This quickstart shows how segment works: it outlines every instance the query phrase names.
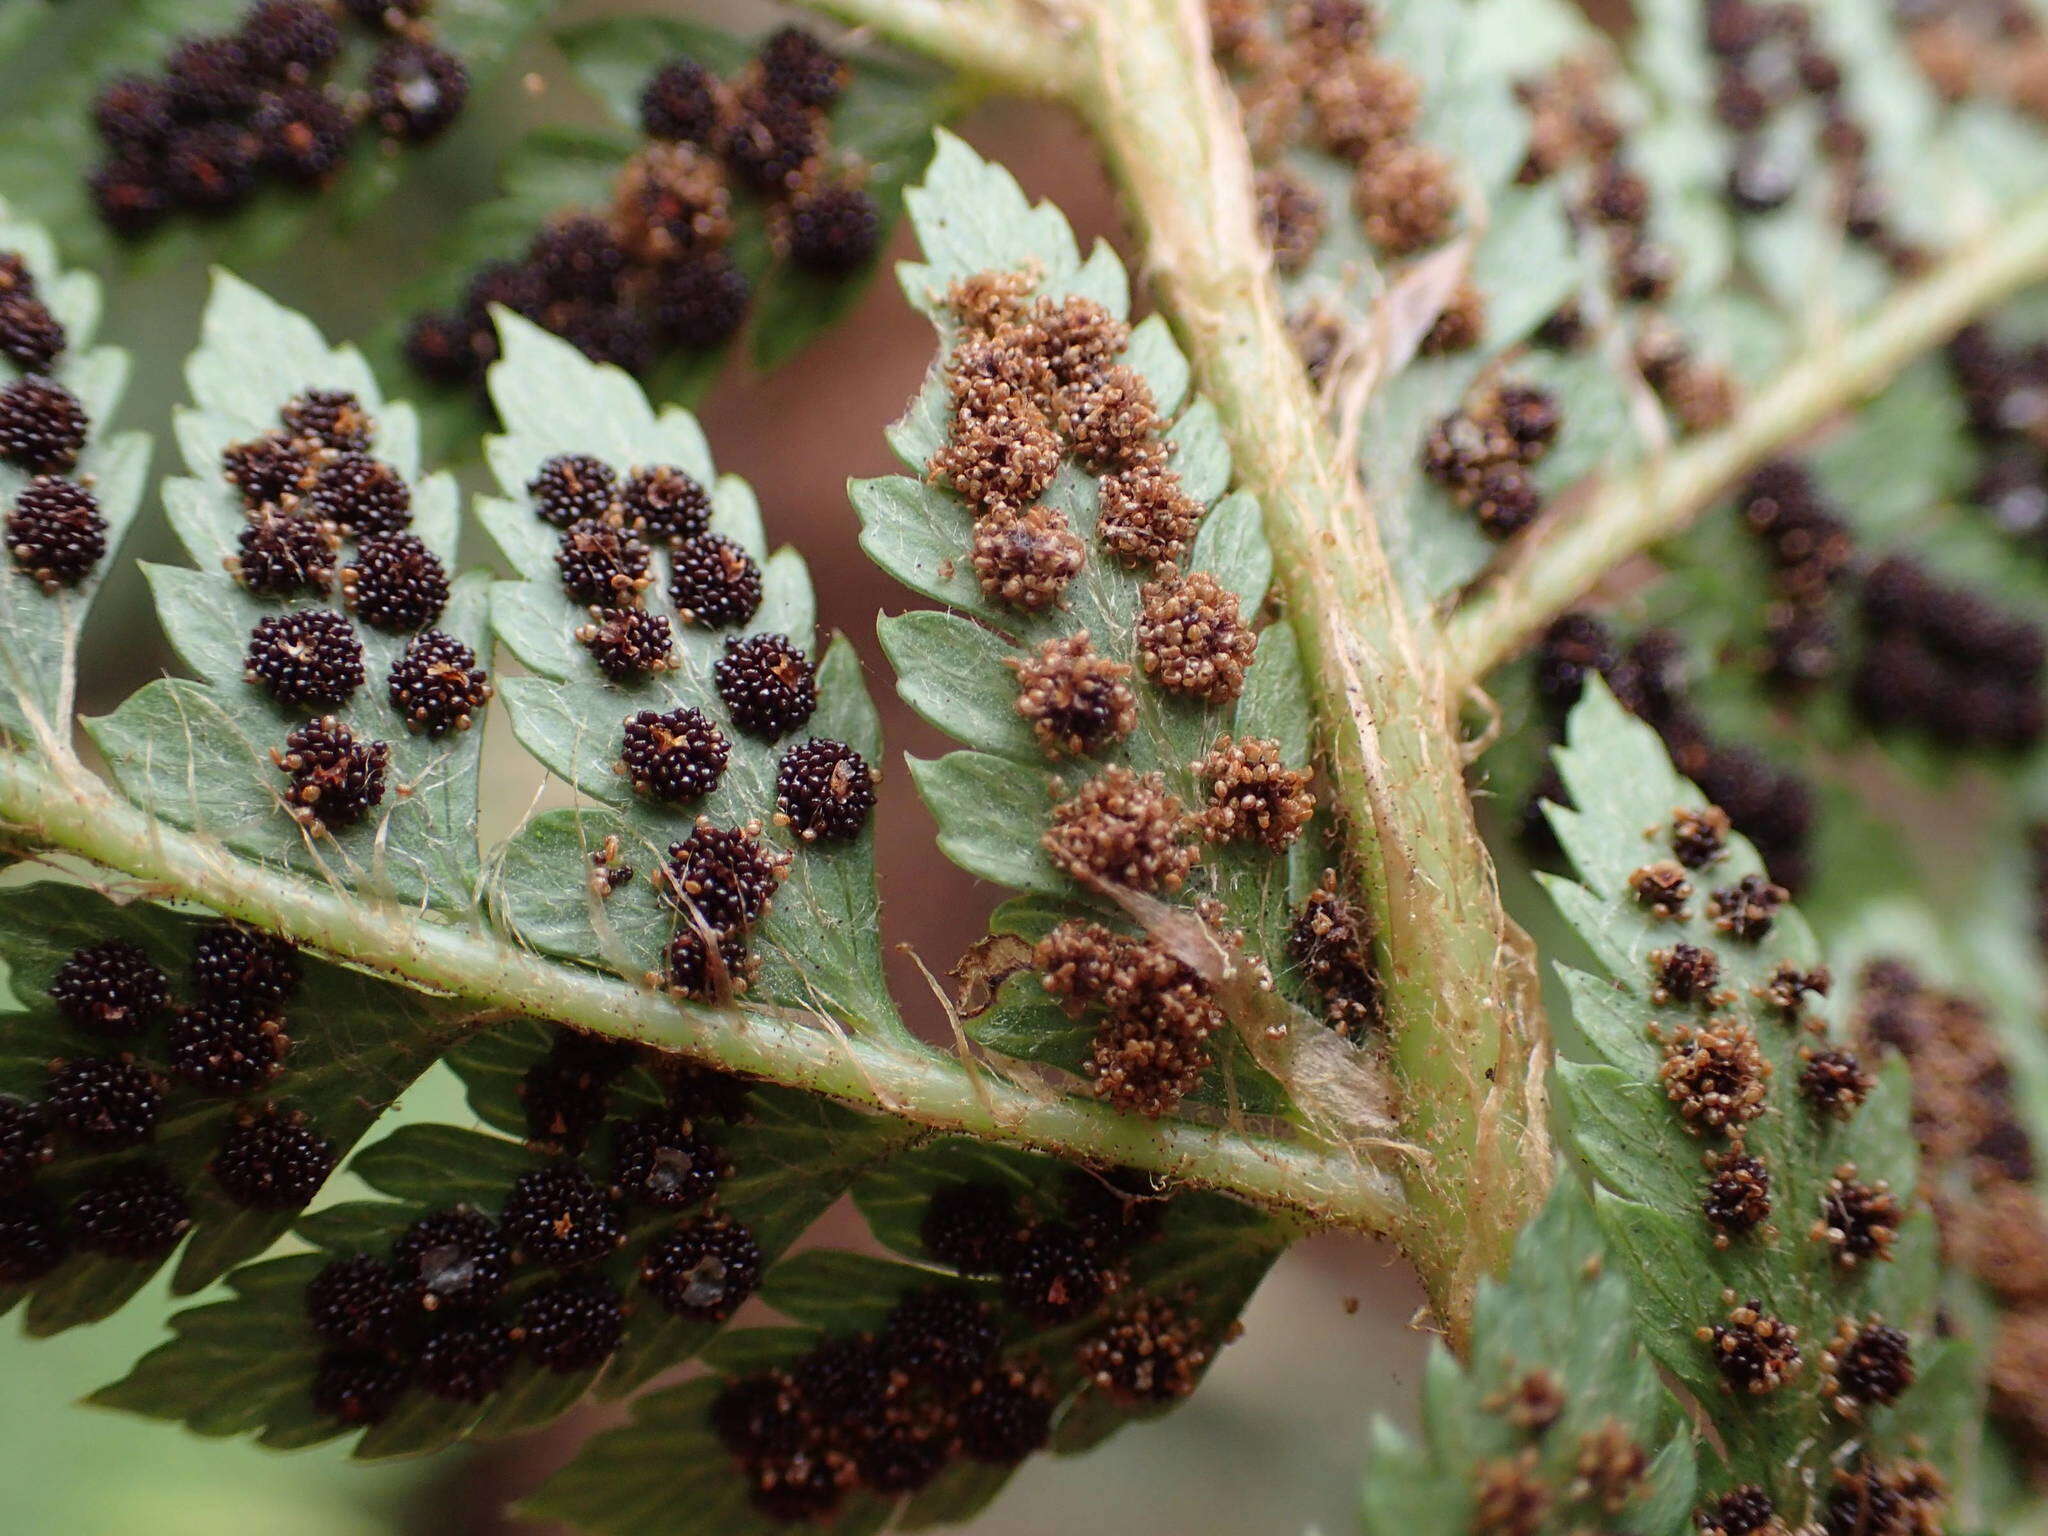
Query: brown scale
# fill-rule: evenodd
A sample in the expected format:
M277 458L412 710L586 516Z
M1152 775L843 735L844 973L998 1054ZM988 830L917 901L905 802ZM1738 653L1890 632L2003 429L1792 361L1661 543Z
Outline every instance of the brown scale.
M1545 1528L1555 1498L1541 1477L1539 1453L1532 1446L1514 1456L1480 1462L1474 1469L1474 1511L1469 1529L1477 1536L1536 1536Z
M1769 1169L1760 1159L1747 1154L1739 1143L1720 1154L1709 1154L1705 1162L1710 1176L1701 1203L1702 1216L1713 1230L1715 1246L1726 1250L1735 1238L1756 1231L1768 1221L1772 1210Z
M1283 764L1278 741L1256 738L1234 739L1226 734L1219 737L1208 755L1191 766L1194 773L1209 786L1209 799L1199 817L1205 837L1214 842L1257 841L1278 853L1290 847L1313 817L1316 801L1308 786L1309 774Z
M1726 423L1738 402L1737 385L1724 370L1698 360L1677 326L1655 316L1641 326L1633 347L1638 370L1688 433L1711 430Z
M1543 1433L1561 1417L1567 1405L1562 1385L1554 1373L1543 1368L1521 1375L1509 1387L1489 1395L1480 1405L1486 1411L1500 1414L1517 1428L1533 1433Z
M1069 388L1089 380L1114 361L1129 343L1130 327L1094 300L1071 296L1064 300L1040 299L1025 309L1022 325L1029 326L1044 359L1060 388Z
M1420 344L1420 351L1426 355L1442 355L1468 351L1478 346L1484 335L1486 308L1484 294L1470 281L1460 281Z
M1123 563L1134 566L1176 566L1190 551L1204 507L1184 492L1178 474L1155 457L1103 477L1098 484L1100 507L1096 536Z
M1765 1312L1759 1300L1735 1304L1732 1292L1726 1294L1731 1307L1724 1322L1699 1328L1695 1336L1708 1347L1715 1367L1731 1390L1757 1395L1772 1393L1796 1378L1804 1367L1798 1343L1799 1329Z
M1676 418L1682 431L1688 435L1713 431L1728 424L1742 400L1740 386L1729 371L1714 365L1689 358L1673 375L1659 393Z
M928 477L949 484L978 514L1002 510L1019 511L1032 505L1051 483L1061 463L1061 441L1043 415L1033 408L1016 402L982 416L964 411L955 415L950 440L933 455L928 465Z
M1828 1245L1837 1264L1848 1270L1870 1260L1889 1261L1904 1212L1886 1180L1868 1184L1859 1180L1854 1164L1841 1165L1824 1189L1821 1215L1809 1232L1812 1239Z
M1379 153L1400 146L1420 119L1421 89L1413 74L1399 63L1370 53L1352 52L1330 61L1306 82L1306 99L1316 142L1333 155L1357 165Z
M1703 1129L1729 1133L1762 1115L1768 1106L1766 1095L1772 1067L1759 1048L1750 1025L1719 1018L1701 1029L1682 1024L1668 1034L1658 1076L1670 1100L1677 1105L1688 1130L1696 1134Z
M1141 588L1142 609L1136 630L1143 672L1159 686L1170 691L1221 705L1239 697L1256 648L1257 637L1240 616L1238 598L1204 571L1181 577L1171 564L1160 567L1159 579Z
M1058 509L1039 504L1018 512L1000 509L977 520L970 549L970 563L984 595L1024 612L1036 612L1056 604L1085 562L1085 546Z
M732 235L731 199L724 172L716 160L686 143L652 143L630 159L618 178L614 192L613 227L623 246L639 261L653 266L723 247Z
M1112 364L1059 390L1057 401L1058 425L1077 455L1087 466L1098 470L1141 465L1162 466L1165 455L1159 437L1163 425L1150 386L1137 371L1123 364Z
M1287 322L1289 336L1311 381L1319 385L1324 381L1341 348L1345 330L1341 321L1324 309L1311 305L1289 315Z
M1684 921L1688 915L1687 902L1694 892L1684 868L1673 860L1660 860L1634 870L1628 879L1628 886L1636 901L1653 917L1659 920Z
M1339 892L1337 871L1326 868L1317 889L1306 899L1290 932L1289 949L1310 985L1324 997L1324 1022L1341 1036L1357 1036L1378 1023L1381 1017L1381 986L1373 965L1370 930L1365 915Z
M1094 755L1129 736L1137 722L1136 697L1128 683L1133 667L1095 653L1087 630L1071 636L1044 641L1033 658L1007 658L1005 663L1016 675L1019 688L1016 710L1031 726L1034 736L1049 757Z
M1573 1499L1593 1503L1607 1513L1618 1514L1636 1496L1648 1471L1649 1455L1621 1422L1610 1417L1579 1438L1570 1493Z
M1054 807L1043 844L1054 865L1085 886L1117 885L1141 891L1177 891L1200 858L1199 848L1183 841L1184 814L1180 800L1168 791L1160 773L1140 775L1127 768L1113 765Z
M1195 1324L1169 1304L1150 1298L1141 1300L1077 1348L1076 1357L1087 1380L1111 1398L1129 1404L1155 1404L1179 1400L1192 1394L1212 1354Z
M1392 256L1406 256L1446 239L1452 231L1459 201L1451 167L1438 153L1419 144L1397 143L1378 146L1361 162L1353 182L1353 204L1370 242Z
M1025 272L989 271L957 279L945 292L942 301L970 332L988 333L1013 321L1020 315L1034 285L1034 279Z
M1272 252L1276 268L1284 275L1296 275L1307 266L1324 236L1327 225L1327 208L1315 189L1289 171L1277 167L1259 171L1255 184L1261 237Z
M1714 1000L1721 977L1721 961L1714 951L1682 941L1668 949L1652 951L1650 957L1654 980L1650 995L1651 1001L1660 1007L1673 1003L1693 1003Z

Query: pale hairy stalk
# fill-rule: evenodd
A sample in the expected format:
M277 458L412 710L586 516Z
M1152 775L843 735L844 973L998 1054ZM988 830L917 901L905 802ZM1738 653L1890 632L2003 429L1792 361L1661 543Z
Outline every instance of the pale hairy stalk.
M988 1071L972 1074L955 1059L906 1039L848 1036L798 1012L683 1004L652 988L545 958L486 930L427 921L410 908L251 864L209 837L177 830L122 800L67 755L39 758L0 748L0 843L65 850L132 879L150 897L191 901L425 990L459 996L477 1013L532 1016L650 1043L705 1063L887 1112L913 1124L1031 1148L1068 1158L1129 1164L1324 1223L1387 1232L1403 1224L1402 1193L1393 1179L1348 1151L1248 1134L1241 1129L1147 1122L1073 1095L1034 1090Z
M1403 1091L1402 1134L1429 1154L1408 1180L1414 1219L1402 1237L1449 1332L1462 1335L1474 1281L1504 1263L1514 1234L1540 1202L1550 1173L1541 1084L1542 1027L1523 947L1502 914L1489 857L1477 835L1433 645L1410 621L1376 530L1371 507L1330 432L1288 334L1269 256L1257 234L1251 159L1234 99L1210 61L1206 14L1199 0L1102 0L1091 6L1082 56L1092 73L1074 90L1141 227L1148 271L1230 438L1239 480L1262 500L1280 577L1318 707L1332 794L1377 925L1394 1059Z
M1452 614L1445 632L1453 687L1475 684L1624 560L1677 533L1751 468L1837 414L1876 393L1908 363L1940 344L1965 322L2032 282L2048 278L2048 195L2026 205L1977 242L1964 246L1887 299L1867 319L1807 352L1749 399L1726 428L1691 439L1599 490L1590 501L1532 530Z

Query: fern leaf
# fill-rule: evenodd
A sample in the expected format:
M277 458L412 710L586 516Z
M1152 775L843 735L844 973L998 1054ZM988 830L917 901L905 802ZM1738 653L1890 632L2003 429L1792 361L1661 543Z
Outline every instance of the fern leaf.
M1051 1418L1050 1447L1055 1454L1077 1454L1099 1444L1121 1426L1172 1406L1180 1392L1164 1390L1150 1403L1093 1378L1089 1343L1149 1301L1170 1304L1182 1330L1174 1339L1200 1347L1204 1364L1225 1339L1251 1292L1288 1240L1285 1229L1229 1200L1195 1194L1139 1196L1142 1224L1159 1229L1121 1261L1121 1290L1105 1309L1050 1325L1017 1312L993 1280L958 1276L927 1246L933 1195L963 1188L1000 1192L1027 1221L1067 1210L1092 1178L1037 1156L947 1139L890 1159L854 1186L853 1197L877 1240L898 1258L812 1248L787 1258L768 1274L761 1296L793 1325L728 1332L704 1352L716 1376L641 1397L631 1424L603 1433L529 1501L525 1512L609 1536L648 1532L692 1536L775 1529L775 1521L745 1501L763 1466L746 1464L713 1432L714 1406L733 1383L802 1369L805 1358L822 1347L888 1339L895 1309L941 1285L986 1304L1001 1330L1000 1359L1031 1376L1034 1396ZM924 1529L967 1519L995 1497L1020 1458L985 1461L953 1457L927 1481L892 1497L858 1491L821 1509L827 1530ZM694 1497L670 1497L679 1460ZM847 1424L849 1448L869 1422Z
M1797 1007L1820 956L1798 910L1774 903L1764 929L1717 926L1712 914L1735 912L1743 880L1768 883L1754 850L1738 836L1694 875L1684 917L1659 919L1636 894L1645 869L1670 859L1675 815L1706 803L1670 766L1656 737L1595 684L1574 712L1559 767L1576 810L1551 809L1551 820L1579 879L1547 881L1561 911L1596 956L1604 977L1567 972L1575 1022L1597 1060L1560 1065L1559 1082L1571 1143L1599 1185L1595 1210L1610 1255L1633 1292L1641 1341L1664 1368L1713 1409L1728 1461L1715 1480L1764 1485L1788 1519L1815 1518L1832 1492L1829 1458L1837 1447L1860 1446L1871 1456L1904 1451L1914 1401L1840 1404L1823 1352L1877 1320L1906 1333L1917 1369L1934 1374L1952 1348L1931 1335L1936 1276L1933 1220L1912 1202L1917 1179L1904 1071L1897 1062L1870 1076L1818 1014ZM1725 1363L1748 1329L1742 1305L1796 1331L1800 1360L1785 1381L1754 1387L1741 1362ZM1754 1159L1769 1175L1769 1213L1707 1215L1708 1180L1735 1152ZM1891 1213L1864 1252L1835 1200L1889 1197ZM1724 1088L1738 1104L1703 1102L1693 1049L1732 1046ZM1716 956L1720 974L1689 997L1668 956L1681 942ZM1857 1085L1836 1111L1818 1097L1827 1068L1847 1066Z
M214 1162L234 1128L266 1107L281 1115L299 1114L336 1156L349 1147L464 1025L458 1008L308 955L298 962L303 977L285 1005L283 1025L292 1038L287 1071L272 1085L264 1105L206 1096L173 1078L148 1149L68 1155L37 1180L38 1195L63 1210L104 1177L145 1163L165 1170L186 1208L189 1231L180 1250L172 1288L180 1294L198 1291L266 1249L291 1226L293 1212L238 1205L213 1174ZM8 1016L0 1062L0 1090L33 1103L48 1091L52 1063L105 1055L108 1046L61 1015L49 996L49 985L75 950L116 941L134 946L182 989L204 918L144 903L117 905L82 887L42 882L11 888L0 902L0 952L6 955L18 1011ZM62 1265L39 1281L0 1288L0 1308L25 1304L25 1330L45 1336L111 1315L145 1286L170 1255L169 1248L138 1260L92 1252L81 1244Z
M526 1023L477 1036L449 1058L489 1130L426 1123L403 1126L359 1152L350 1169L383 1199L328 1207L300 1220L297 1231L318 1253L270 1259L236 1273L237 1297L174 1317L172 1338L92 1399L103 1406L184 1422L203 1433L254 1434L265 1444L352 1433L342 1421L308 1417L326 1348L307 1324L306 1284L332 1259L386 1252L411 1223L432 1212L460 1205L496 1216L520 1176L563 1167L559 1156L525 1144L532 1123L515 1095L493 1094L489 1086L519 1083L548 1058L553 1032ZM575 1271L579 1281L601 1280L634 1302L616 1349L601 1365L561 1372L520 1356L485 1404L452 1401L417 1388L405 1394L392 1414L362 1433L354 1452L361 1460L416 1454L464 1440L495 1440L546 1425L590 1396L621 1397L695 1354L719 1332L720 1323L670 1314L640 1287L636 1271L649 1246L677 1225L677 1212L641 1206L628 1213L615 1254ZM718 1209L745 1226L769 1262L805 1231L863 1170L905 1140L902 1128L787 1090L756 1087L731 1124L702 1119L697 1128L731 1173L719 1183ZM588 1133L596 1169L626 1125L663 1115L663 1085L643 1065L625 1070L602 1094L605 1119ZM260 1383L225 1422L197 1386L211 1372ZM523 1302L562 1277L529 1266L506 1291L498 1311L516 1317Z
M125 352L92 345L100 316L101 287L89 274L61 269L49 233L0 202L0 248L20 255L51 312L65 329L66 347L48 374L80 400L91 427L75 473L88 476L104 522L107 553L80 582L46 595L26 579L0 581L0 730L29 742L46 735L61 740L67 735L78 668L79 637L91 607L142 501L151 443L143 433L111 433L107 426L119 406L129 367ZM0 496L12 507L30 477L15 465L0 466ZM9 382L20 373L11 363L0 363Z
M1210 795L1197 766L1222 735L1276 741L1286 765L1306 762L1309 713L1291 628L1283 621L1263 629L1241 696L1217 705L1173 697L1143 679L1134 646L1147 572L1120 565L1094 540L1102 497L1098 477L1069 461L1039 500L1091 548L1056 606L1026 613L986 596L967 558L972 525L965 506L938 484L902 476L856 483L850 492L863 521L863 548L887 571L946 610L885 618L877 628L907 703L967 749L910 765L917 787L939 824L940 848L969 872L1041 899L1013 909L1007 931L1036 942L1063 916L1115 915L1114 903L1056 867L1043 846L1049 810L1102 762L1153 775L1192 812ZM949 350L959 328L941 298L948 286L981 273L1029 273L1035 298L1090 298L1120 320L1129 310L1128 278L1105 246L1083 257L1064 218L1050 205L1031 206L1008 173L943 135L929 175L906 199L926 257L900 274L913 304L935 321ZM1189 395L1189 366L1156 316L1135 326L1122 360L1149 383L1171 446L1167 462L1188 497L1205 509L1187 554L1187 569L1211 575L1248 617L1264 607L1273 565L1253 498L1229 491L1230 462L1212 406ZM1211 918L1242 934L1246 951L1271 966L1294 1018L1313 1035L1305 1010L1322 1006L1287 960L1293 904L1314 888L1320 871L1313 832L1283 856L1255 843L1208 847L1188 891L1221 904ZM1019 707L1019 671L1046 643L1085 633L1098 653L1133 665L1135 717L1129 735L1082 760L1054 763ZM1080 1075L1088 1061L1089 1033L1060 1012L1028 969L1004 981L993 1007L968 1022L969 1035L999 1052ZM1193 1098L1262 1113L1281 1111L1287 1099L1272 1073L1285 1060L1227 1040L1220 1070ZM919 472L946 442L948 411L943 353L908 412L889 432L892 449Z
M817 663L817 710L788 737L770 744L745 731L729 730L730 759L718 788L683 811L649 801L615 770L625 718L634 711L697 708L716 721L727 717L711 674L728 638L781 634L808 656L817 656L813 594L803 560L791 549L769 554L758 506L743 481L715 474L702 432L687 414L671 408L657 416L624 373L590 363L567 344L509 315L502 320L505 354L491 374L492 395L508 431L487 445L503 498L486 501L479 515L523 580L499 584L492 599L495 631L533 675L506 681L505 701L515 733L536 758L602 808L547 814L522 831L506 849L491 897L504 923L537 947L576 962L601 958L633 977L663 970L663 945L675 920L654 875L699 814L725 826L767 821L776 811L778 763L803 736L841 741L874 766L880 759L879 728L849 645L836 638ZM526 488L549 458L563 452L594 453L618 469L673 465L712 491L711 532L734 540L760 568L763 593L758 611L740 625L714 631L674 618L678 668L627 687L607 680L573 634L591 615L563 592L555 568L556 532L535 518ZM765 966L752 998L799 1009L823 1008L858 1029L901 1033L902 1026L882 984L871 828L849 842L788 840L796 854L753 948ZM592 855L617 837L625 864L645 872L599 904L583 902ZM652 611L669 615L667 570L642 598Z
M265 617L331 605L258 598L225 569L247 515L221 470L223 450L275 430L282 407L309 388L354 392L379 423L374 452L411 484L411 531L453 572L459 522L458 496L452 477L418 475L416 419L407 405L384 401L370 372L353 349L331 349L305 320L223 273L207 308L201 344L187 368L194 405L178 416L177 432L188 475L165 485L165 504L191 567L146 567L167 634L195 678L155 681L87 727L128 797L171 824L205 830L248 857L410 903L466 911L477 901L476 781L482 731L408 732L389 704L385 683L410 637L360 624L364 681L334 713L361 738L388 744L390 794L358 824L312 838L285 812L285 779L271 753L284 750L288 733L322 710L284 707L245 675L252 630ZM478 652L486 650L483 578L457 576L436 627Z
M883 215L882 246L901 209L903 189L920 173L931 152L933 128L957 110L964 94L943 74L924 64L865 50L851 54L848 87L831 112L832 141L868 169L864 185ZM568 61L621 127L637 131L649 61L691 56L720 74L735 74L747 63L755 46L711 27L671 16L612 17L563 31L555 39ZM776 368L849 310L864 289L860 283L812 277L776 258L763 231L748 226L736 240L757 296L750 337L750 360L759 368ZM747 216L758 224L760 210L749 208Z
M1629 1286L1611 1269L1587 1192L1568 1175L1520 1238L1507 1276L1482 1284L1475 1307L1471 1351L1462 1368L1440 1349L1433 1354L1424 1393L1424 1442L1418 1445L1384 1422L1378 1423L1362 1503L1368 1535L1480 1529L1489 1509L1520 1508L1556 1520L1581 1512L1652 1534L1689 1530L1695 1478L1695 1442L1677 1401L1662 1385L1639 1340Z
M612 203L617 180L633 155L651 142L642 135L640 99L654 71L676 58L688 58L723 76L738 77L759 45L717 27L679 17L610 17L561 29L553 41L610 120L609 127L541 127L511 148L499 171L499 196L465 213L437 250L438 273L405 293L398 308L403 315L459 301L468 276L489 262L517 257L538 231L570 211L603 211ZM901 211L903 188L929 157L932 128L960 109L964 94L949 78L925 66L862 48L840 49L850 69L846 90L827 116L833 148L866 169L863 187L876 203L883 247ZM758 199L736 198L730 254L752 290L745 344L750 362L763 369L781 366L846 313L866 290L866 273L827 278L805 272L778 252L765 207ZM703 395L734 348L720 347L670 350L657 361L644 380L653 398L687 404ZM437 391L426 406L430 431L450 454L467 443L479 425L468 395ZM397 361L403 328L394 327L381 338L375 354Z
M98 90L118 74L160 72L164 59L179 42L198 34L233 34L247 9L246 0L117 0L88 16L68 17L11 58L0 48L0 85L18 109L0 140L0 181L27 214L44 222L72 254L103 263L127 248L98 218L87 179L103 150L93 125L92 104ZM355 223L397 185L408 157L381 153L361 142L330 184L313 194L285 187L265 188L226 219L202 223L183 217L148 237L140 247L152 262L169 262L202 251L244 266L277 257L304 235L317 212L331 224ZM475 0L434 16L436 42L463 62L474 92L486 84L547 7L547 0ZM340 76L359 80L376 48L368 33L351 28Z

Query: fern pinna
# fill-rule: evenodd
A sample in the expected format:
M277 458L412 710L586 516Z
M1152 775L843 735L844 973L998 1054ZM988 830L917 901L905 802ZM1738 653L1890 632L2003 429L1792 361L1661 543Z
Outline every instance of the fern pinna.
M70 56L99 80L49 137L0 132L0 235L0 486L10 570L0 587L0 946L16 1006L0 1030L0 1292L34 1337L109 1318L168 1270L170 1335L91 1402L281 1449L339 1440L365 1461L504 1440L616 1405L522 1513L616 1535L920 1529L972 1519L1032 1455L1074 1456L1195 1394L1269 1269L1301 1236L1332 1228L1394 1236L1417 1265L1437 1331L1413 1424L1374 1429L1359 1517L1370 1532L1888 1536L2022 1527L2048 1435L2048 1234L2033 1187L2044 894L2041 327L2027 302L1980 319L2048 270L2034 21L1926 7L1649 3L1623 35L1569 5L824 0L863 29L839 48L787 27L747 44L672 16L586 19L549 39L613 126L535 132L365 357L225 270L214 275L160 493L176 559L141 567L180 671L77 720L87 616L144 502L147 439L113 431L126 360L93 342L100 290L56 251L159 256L186 239L243 257L388 188L418 143L463 108L445 57L484 76L538 6L361 7L269 0L182 41L147 3L101 33L0 20L1 65ZM687 410L737 341L772 367L848 308L900 209L920 250L896 275L935 352L886 442L902 472L848 485L862 550L905 591L875 639L824 632L806 562ZM913 796L947 859L1003 892L948 996L900 1000L885 981L875 815ZM993 87L1069 101L1100 144L1145 242L1131 266L937 123ZM934 758L892 752L864 668L885 659L901 701L954 745ZM1965 769L1981 787L1972 879L1931 814ZM431 1070L460 1084L460 1124L392 1110ZM519 805L496 764L520 751L548 806ZM399 356L434 388L423 411L387 394ZM857 1236L835 1247L814 1231L845 1201ZM455 472L479 448L472 536Z

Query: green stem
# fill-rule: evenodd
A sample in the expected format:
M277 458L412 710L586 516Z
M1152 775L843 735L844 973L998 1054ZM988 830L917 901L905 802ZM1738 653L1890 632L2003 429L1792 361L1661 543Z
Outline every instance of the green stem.
M1727 428L1691 440L1607 486L1579 510L1533 530L1490 578L1470 593L1445 629L1454 696L1516 652L1538 629L1577 602L1611 569L1682 529L1749 469L1838 413L1877 392L1906 365L1942 342L1963 324L2028 284L2048 278L2048 196L2027 204L1983 239L1961 250L1891 296L1866 320L1803 356L1748 401Z
M149 897L194 902L424 990L451 993L486 1011L537 1017L657 1045L712 1065L879 1110L916 1124L1084 1160L1129 1164L1328 1224L1385 1232L1403 1221L1400 1191L1392 1177L1340 1150L1222 1128L1144 1122L1080 1097L1014 1083L910 1041L849 1036L806 1016L750 1008L692 1005L583 967L554 962L488 931L424 921L417 911L252 864L207 836L175 830L122 800L74 762L48 762L0 748L0 840L72 853L142 882Z
M1403 1080L1403 1133L1422 1150L1407 1179L1412 1218L1401 1235L1449 1332L1462 1337L1476 1278L1504 1266L1515 1234L1541 1201L1550 1173L1542 1084L1543 1028L1525 944L1503 917L1487 852L1476 833L1440 662L1406 611L1363 490L1334 443L1287 331L1281 299L1254 219L1253 168L1235 102L1210 61L1206 16L1198 0L1098 0L1070 99L1089 121L1145 235L1146 265L1230 439L1239 481L1261 498L1289 611L1299 632L1326 742L1329 785L1377 925L1395 1064Z

